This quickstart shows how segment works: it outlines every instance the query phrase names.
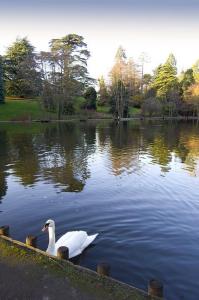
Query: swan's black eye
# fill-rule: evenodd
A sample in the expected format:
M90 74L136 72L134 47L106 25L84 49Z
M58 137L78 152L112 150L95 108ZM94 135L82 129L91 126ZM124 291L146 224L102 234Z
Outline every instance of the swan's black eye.
M51 223L46 223L45 226L45 228L49 226L50 224Z

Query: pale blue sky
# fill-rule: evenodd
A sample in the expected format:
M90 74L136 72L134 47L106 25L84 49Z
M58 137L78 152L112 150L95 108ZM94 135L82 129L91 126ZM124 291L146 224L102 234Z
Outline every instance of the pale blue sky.
M199 0L169 0L165 1L157 0L124 0L122 1L110 0L93 1L89 0L75 0L71 1L61 0L32 0L27 1L23 0L0 0L0 53L3 54L7 46L15 40L18 35L20 37L27 36L37 50L47 50L50 39L63 36L69 33L76 33L84 36L92 55L89 62L89 69L92 76L98 77L102 74L107 75L113 63L113 59L118 46L121 45L126 49L128 55L137 60L141 52L147 52L151 58L151 62L146 65L145 72L151 71L160 63L164 61L169 53L173 52L177 59L179 70L189 68L199 57L199 39L198 35L199 29Z

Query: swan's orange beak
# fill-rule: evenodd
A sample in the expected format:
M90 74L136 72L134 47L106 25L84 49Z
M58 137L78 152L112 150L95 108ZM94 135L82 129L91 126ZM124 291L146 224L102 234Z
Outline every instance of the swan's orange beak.
M44 224L46 225L42 228L42 232L44 232L48 231L48 225Z

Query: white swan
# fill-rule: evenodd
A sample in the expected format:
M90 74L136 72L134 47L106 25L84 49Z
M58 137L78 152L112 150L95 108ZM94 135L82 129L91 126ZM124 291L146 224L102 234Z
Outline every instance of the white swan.
M48 229L49 237L49 243L46 252L52 255L58 256L57 255L57 249L62 246L68 247L69 251L69 258L75 257L76 256L82 253L83 250L90 244L91 244L98 235L99 234L95 234L88 237L87 232L83 231L76 231L68 232L61 237L55 243L55 222L52 220L47 220L42 230L43 231L47 231Z

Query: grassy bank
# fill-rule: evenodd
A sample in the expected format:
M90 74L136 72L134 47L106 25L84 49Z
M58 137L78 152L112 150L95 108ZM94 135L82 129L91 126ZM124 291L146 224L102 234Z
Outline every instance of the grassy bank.
M31 298L37 299L36 294L43 295L43 286L46 285L45 294L49 295L50 299L71 299L106 300L140 300L153 299L147 296L146 293L133 287L104 276L100 276L95 272L85 268L75 265L68 261L64 261L48 255L44 252L38 249L35 249L24 244L6 237L0 236L0 265L4 269L0 268L0 277L4 279L3 283L4 291L1 287L1 293L4 292L8 295L8 291L12 294L19 296L19 299L30 299L27 295L27 290L31 292ZM51 284L55 292L55 298L52 293ZM17 295L16 289L20 284L20 288ZM12 297L7 297L7 298L12 299Z
M39 99L26 99L10 98L6 98L5 104L0 105L0 121L26 121L46 119L55 120L57 119L57 114L45 111L42 106ZM81 109L82 102L85 100L81 97L77 97L74 102L75 115L71 116L63 116L63 119L73 119L77 118L82 119L80 118L91 119L110 119L113 117L110 113L110 107L106 106L97 106L97 110L93 111L85 110ZM136 116L140 114L140 109L135 109L137 108L129 107L129 113L130 117Z
M139 115L141 111L141 109L133 107L129 107L129 117L131 117ZM97 112L102 113L109 113L110 109L110 107L108 106L97 106Z
M18 99L6 99L6 102L0 106L0 121L23 121L35 119L39 119L45 115L45 113L42 108L40 104L39 100L33 99L24 100Z
M10 98L6 98L5 104L0 105L0 121L27 121L45 119L56 120L58 114L45 111L40 103L39 99L26 99ZM74 102L74 106L76 113L74 116L63 116L63 119L79 118L83 117L84 118L110 118L112 117L108 112L108 107L106 111L91 111L81 110L79 107L79 99Z

